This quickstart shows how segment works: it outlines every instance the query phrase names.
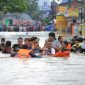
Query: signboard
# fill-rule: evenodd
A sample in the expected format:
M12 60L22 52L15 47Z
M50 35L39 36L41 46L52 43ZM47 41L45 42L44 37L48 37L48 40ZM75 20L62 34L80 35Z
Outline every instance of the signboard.
M68 12L68 17L79 17L79 13L75 11L72 11Z
M66 17L62 15L60 15L56 17L56 25L57 29L64 29L68 28L68 22Z

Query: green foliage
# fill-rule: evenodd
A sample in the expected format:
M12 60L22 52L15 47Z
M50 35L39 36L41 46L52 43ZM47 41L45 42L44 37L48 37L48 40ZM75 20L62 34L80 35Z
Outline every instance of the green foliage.
M1 13L6 14L8 12L12 13L15 12L24 12L28 13L32 18L33 16L33 19L39 18L39 14L41 14L39 12L37 2L36 4L35 0L34 1L32 0L0 0L0 12L3 12Z
M22 12L26 10L27 10L27 5L28 7L27 0L0 0L0 11L4 13L11 12Z
M34 1L30 0L28 0L28 8L27 12L32 18L37 20L38 19L39 19L40 12L38 8L38 5L35 1L35 0Z

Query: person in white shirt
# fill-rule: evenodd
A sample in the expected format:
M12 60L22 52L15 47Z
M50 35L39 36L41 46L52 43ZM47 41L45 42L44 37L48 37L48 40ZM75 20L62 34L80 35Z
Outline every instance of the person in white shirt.
M44 48L45 47L46 47L47 42L52 42L52 47L57 51L59 51L61 48L61 43L56 39L55 34L56 33L51 32L49 33L49 37L45 42Z

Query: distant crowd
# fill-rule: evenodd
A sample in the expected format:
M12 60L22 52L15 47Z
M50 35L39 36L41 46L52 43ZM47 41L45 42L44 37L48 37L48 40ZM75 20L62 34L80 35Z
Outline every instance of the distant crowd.
M40 47L39 42L40 39L37 37L28 38L22 39L24 38L18 38L18 42L15 44L13 46L11 41L6 41L5 38L1 38L0 49L1 52L7 54L5 53L9 53L11 56L12 57L26 58L35 57L43 57L41 56L46 55L54 57L69 57L71 52L78 53L84 53L85 51L85 38L80 37L78 36L74 36L71 40L70 42L66 40L64 40L63 36L58 36L58 39L56 38L55 33L51 32L50 34L49 32L48 38L45 42L44 47L42 48Z
M7 32L5 31L12 32L22 32L35 31L55 31L56 29L54 25L52 24L38 24L36 25L7 25L9 26L4 25L0 25L0 31Z

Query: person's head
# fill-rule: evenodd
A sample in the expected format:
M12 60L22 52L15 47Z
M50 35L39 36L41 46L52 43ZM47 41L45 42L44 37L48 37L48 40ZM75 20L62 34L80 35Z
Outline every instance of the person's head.
M28 45L28 38L25 38L24 41L25 44Z
M31 40L34 44L39 42L39 39L36 37L32 37Z
M49 41L52 41L56 39L55 37L55 33L51 32L50 34L49 32Z
M47 42L46 47L49 49L53 48L52 47L52 42Z
M68 41L63 41L62 46L62 48L66 48L68 45Z
M22 45L22 49L28 49L28 45L24 45L26 44Z
M33 45L33 43L31 39L32 38L28 38L28 45L31 46Z
M39 48L39 44L37 43L35 43L34 46L34 48Z
M4 44L5 42L5 38L1 38L1 43Z
M79 46L79 42L77 38L75 41L75 45L78 46Z
M11 41L6 41L6 47L11 47Z
M63 36L58 36L58 41L62 42L63 40Z
M18 44L21 46L23 43L23 38L18 38Z

